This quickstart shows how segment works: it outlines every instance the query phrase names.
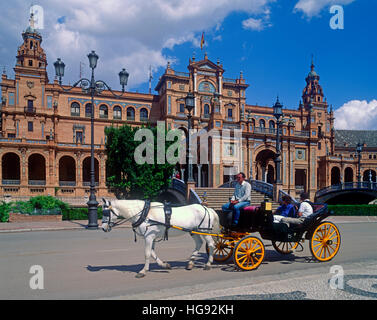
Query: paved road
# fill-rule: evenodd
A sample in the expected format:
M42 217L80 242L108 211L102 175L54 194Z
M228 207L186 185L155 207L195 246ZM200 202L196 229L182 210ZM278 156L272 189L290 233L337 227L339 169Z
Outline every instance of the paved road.
M211 271L203 271L204 251L197 263L197 267L191 271L185 270L186 260L193 248L193 242L188 235L159 243L156 249L160 257L171 264L172 270L162 270L155 263L151 263L151 270L144 279L136 279L135 275L143 266L144 259L143 248L143 241L139 240L135 243L132 231L128 228L114 229L110 234L101 231L77 230L7 233L0 234L0 299L167 299L324 299L377 299L377 223L338 223L342 237L342 245L340 251L333 261L326 263L318 263L307 260L311 256L308 246L308 242L304 243L305 251L284 257L277 253L267 240L265 260L258 269L250 272L237 271L232 264L216 264ZM343 289L335 290L330 288L329 281L335 273L331 274L329 269L334 266L341 266L344 272ZM34 265L41 266L43 270L43 289L31 289L30 282L35 285L35 277L42 274L40 269L29 270Z

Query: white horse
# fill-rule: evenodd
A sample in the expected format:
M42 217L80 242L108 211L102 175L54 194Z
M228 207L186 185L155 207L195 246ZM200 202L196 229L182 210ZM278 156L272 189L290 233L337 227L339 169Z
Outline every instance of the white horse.
M205 228L204 233L219 234L220 230L220 225L218 215L213 209L205 207L199 204L177 207L173 207L171 217L170 224L184 229L187 231L183 231L172 228L168 228L168 237L190 234L187 230L193 230L200 228ZM144 277L149 270L150 258L152 256L160 267L167 269L171 269L169 264L160 260L155 252L155 241L164 238L166 229L165 222L165 216L163 204L158 202L151 202L149 212L145 220L135 230L136 234L144 238L145 242L145 267L135 276L138 278ZM103 216L101 228L106 232L111 231L111 224L117 219L117 215L129 220L134 223L138 220L146 202L139 200L116 200L111 202L104 199L103 210L107 210L107 214ZM209 270L213 261L214 239L209 235L200 235L191 233L191 235L195 242L195 248L189 259L186 269L191 270L194 265L194 258L198 253L203 243L202 237L206 242L209 249L209 256L206 264L204 270Z

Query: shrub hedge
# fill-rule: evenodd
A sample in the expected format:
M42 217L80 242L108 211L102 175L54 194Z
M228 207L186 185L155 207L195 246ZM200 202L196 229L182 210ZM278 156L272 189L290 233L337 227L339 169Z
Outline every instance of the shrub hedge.
M0 222L7 222L9 219L9 214L11 210L11 205L9 203L5 203L3 200L2 203L0 205Z
M61 214L63 220L88 220L88 207L78 208L72 208L66 203L54 197L50 196L37 196L29 199L29 201L18 201L14 202L6 203L4 201L0 203L0 222L7 222L9 219L9 213L12 212L33 215ZM102 217L102 209L101 205L98 209L98 218L101 219Z
M81 208L69 208L69 210L63 212L62 220L87 220L88 218L88 208L83 208L79 207ZM102 219L102 207L98 207L98 219Z
M335 216L377 216L377 205L328 205L328 209L333 212L334 217Z

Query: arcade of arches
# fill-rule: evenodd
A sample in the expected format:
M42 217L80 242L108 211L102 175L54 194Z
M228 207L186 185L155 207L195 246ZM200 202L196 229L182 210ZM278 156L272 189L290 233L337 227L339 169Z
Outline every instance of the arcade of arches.
M18 196L44 194L56 195L83 196L87 195L89 191L88 187L90 184L90 156L85 156L77 157L69 155L64 155L59 158L54 169L55 163L50 166L49 160L45 155L38 153L32 153L28 154L24 149L20 154L13 152L6 152L0 154L1 174L0 178L6 192L13 193L17 192ZM106 190L106 186L99 184L100 176L105 177L104 164L100 166L99 160L95 157L95 181L96 185ZM103 154L100 161L103 162ZM100 175L100 167L103 172Z
M356 169L352 167L347 167L342 170L339 167L335 166L331 168L331 185L338 185L344 183L348 183L357 182L358 180L357 174L358 174ZM364 168L366 169L361 169L360 176L362 182L377 182L376 179L376 170L374 169L370 169Z

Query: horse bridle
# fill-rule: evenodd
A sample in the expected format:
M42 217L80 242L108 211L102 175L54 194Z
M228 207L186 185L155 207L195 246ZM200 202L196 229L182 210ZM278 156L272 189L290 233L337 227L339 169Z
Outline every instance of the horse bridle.
M106 232L112 231L110 230L115 226L122 224L128 221L131 218L123 220L115 223L111 221L110 217L110 213L112 213L118 218L120 218L120 216L113 211L111 204L111 202L110 201L110 205L105 204L104 207L102 214L104 217L108 217L108 225L109 227Z
M113 209L112 210L111 201L110 203L109 201L110 205L105 204L104 207L102 214L104 217L108 217L109 218L108 225L109 227L106 232L109 232L114 227L122 224L130 220L135 217L140 215L145 211L146 207L146 206L138 213L134 216L131 217L127 219L123 219L122 221L118 222L115 223L111 221L110 216L110 212L114 214L117 218L120 218L121 216L115 213ZM149 210L149 204L148 206L148 212ZM149 200L147 203L150 204ZM138 223L139 221L135 222Z

